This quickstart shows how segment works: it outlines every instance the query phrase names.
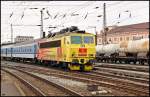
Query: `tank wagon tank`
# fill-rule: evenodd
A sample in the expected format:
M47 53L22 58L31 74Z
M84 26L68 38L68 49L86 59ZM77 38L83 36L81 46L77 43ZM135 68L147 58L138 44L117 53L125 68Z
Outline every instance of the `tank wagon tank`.
M120 45L120 52L126 52L131 53L135 53L148 52L149 50L149 38L145 38L140 40L129 41L121 42Z
M116 53L118 53L120 45L119 47L119 44L107 44L105 45L97 45L96 47L96 51L98 55L105 56L111 56Z
M98 45L96 47L96 52L97 56L96 57L97 61L102 62L115 62L115 64L118 60L121 64L122 62L127 63L134 62L135 65L138 62L140 64L148 63L149 65L149 38L143 38L145 39L135 40L125 41L121 42L118 44L114 44Z

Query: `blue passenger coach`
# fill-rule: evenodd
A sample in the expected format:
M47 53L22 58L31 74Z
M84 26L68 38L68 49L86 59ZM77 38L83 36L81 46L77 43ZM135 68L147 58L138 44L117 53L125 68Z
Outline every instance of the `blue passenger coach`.
M34 60L36 59L37 49L38 42L34 41L27 41L29 42L24 42L20 43L5 45L1 47L1 56L5 59L21 60Z
M34 60L36 58L37 48L37 43L33 41L31 42L27 42L14 44L12 52L12 55L14 59L19 59L17 60L24 59L29 59Z
M13 45L14 44L11 44L7 45L1 46L1 57L6 58L4 59L12 57L12 53L11 53Z

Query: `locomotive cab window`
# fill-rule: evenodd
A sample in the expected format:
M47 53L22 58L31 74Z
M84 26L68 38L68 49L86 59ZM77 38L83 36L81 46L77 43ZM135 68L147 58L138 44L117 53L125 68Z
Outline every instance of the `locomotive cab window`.
M91 36L84 36L84 43L94 43L93 37Z
M71 36L71 44L81 44L82 40L81 41L81 36Z

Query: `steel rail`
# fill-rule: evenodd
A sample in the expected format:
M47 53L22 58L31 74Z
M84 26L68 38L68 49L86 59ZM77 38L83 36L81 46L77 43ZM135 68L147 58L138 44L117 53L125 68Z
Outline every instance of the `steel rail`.
M120 69L129 70L141 72L149 72L149 66L143 66L129 65L115 64L105 63L104 65L104 63L100 65L100 63L96 63L95 67L100 67L111 68Z
M94 80L90 79L92 78L88 79L86 75L86 77L84 76L81 77L81 73L80 75L78 71L78 74L76 75L73 73L70 74L73 76L71 76L67 75L71 73L70 72L63 72L59 70L53 70L55 69L48 70L50 69L50 67L47 71L45 67L45 69L38 69L34 67L35 68L31 67L33 68L30 67L18 66L16 67L25 67L21 69L27 69L27 70L31 69L31 71L38 71L38 73L40 73L50 75L62 77L65 78L63 77L76 80L85 82L90 83L95 83L102 86L112 88L110 89L114 89L122 91L126 92L125 91L129 93L139 95L143 95L143 94L147 95L150 93L147 91L143 91L139 89L135 89L131 87L130 88L126 85L119 86L119 85L114 84L114 81L113 83L111 82L112 83L107 82L99 81L101 80L96 80L97 78L96 76ZM54 72L51 72L52 71ZM79 77L76 77L77 76Z
M0 69L8 73L16 78L20 81L25 85L28 87L33 91L35 91L33 92L39 96L47 96L45 94L36 87L34 86L30 83L19 76L13 73L8 70L2 68Z
M128 80L137 82L147 84L149 84L149 80L147 79L139 78L128 76L124 76L116 74L106 72L98 71L92 71L93 74L101 75L106 76L108 76L120 79Z
M150 94L146 91L145 91L138 89L133 88L135 87L131 88L132 87L125 85L127 84L123 85L124 84L120 85L116 84L113 82L114 83L107 82L96 80L97 78L96 76L95 79L91 78L89 79L87 76L89 75L85 76L86 75L76 73L75 75L75 73L71 73L72 76L66 75L62 73L53 72L49 73L46 71L46 73L43 69L43 72L41 68L40 70L37 70L41 72L40 73L44 74L48 73L48 75L58 76L64 78L73 79L74 80L81 81L89 83L94 83L98 85L99 85L113 89L119 90L125 92L126 92L137 95L143 95L143 94L147 95ZM34 69L29 67L25 67L28 68L32 69L32 72L35 68ZM21 68L24 69L26 68ZM56 71L55 69L54 71ZM77 76L79 77L76 77Z
M118 69L111 68L101 67L96 67L98 71L99 70L105 72L113 73L116 74L120 74L121 75L134 77L141 78L149 79L149 73L141 72L133 71Z
M21 70L22 69L18 69L14 67L5 67L8 68L14 69L21 72L22 72L31 76L45 82L46 83L51 85L61 90L62 91L67 93L73 96L85 96L81 94L76 92L76 91L73 90L63 86L63 85L56 83L53 82L48 80L35 75L29 72Z

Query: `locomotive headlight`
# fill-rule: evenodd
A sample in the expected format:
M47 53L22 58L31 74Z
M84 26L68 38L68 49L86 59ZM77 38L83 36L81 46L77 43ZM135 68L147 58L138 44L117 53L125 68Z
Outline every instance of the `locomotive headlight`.
M76 57L76 54L72 54L72 57Z
M72 54L72 57L75 57L76 55L74 51Z
M76 54L72 54L72 57L76 56L74 55Z

